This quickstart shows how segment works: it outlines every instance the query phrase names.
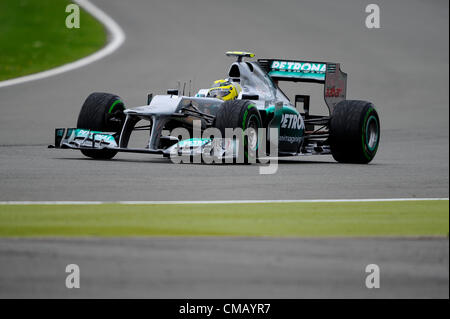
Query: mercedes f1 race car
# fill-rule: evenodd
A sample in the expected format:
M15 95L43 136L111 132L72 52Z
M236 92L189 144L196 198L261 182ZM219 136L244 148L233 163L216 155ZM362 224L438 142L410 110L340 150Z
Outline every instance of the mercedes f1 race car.
M76 128L55 128L55 148L78 149L86 156L96 159L111 159L119 152L161 154L167 157L186 156L190 157L209 155L215 159L252 162L266 156L332 155L335 160L342 163L369 163L376 154L380 137L380 120L373 104L366 101L346 100L347 74L341 71L339 63L270 59L248 60L255 56L251 52L226 52L237 60L231 64L226 79L216 81L211 88L201 89L193 96L183 94L185 89L169 89L165 95L148 94L146 105L126 109L124 102L116 95L105 93L93 93L88 96L81 109ZM291 102L278 85L281 81L318 83L324 85L324 101L330 113L326 116L310 114L310 96L298 94ZM148 144L141 148L128 147L130 137L136 130L149 130ZM137 126L139 121L145 121L146 125Z

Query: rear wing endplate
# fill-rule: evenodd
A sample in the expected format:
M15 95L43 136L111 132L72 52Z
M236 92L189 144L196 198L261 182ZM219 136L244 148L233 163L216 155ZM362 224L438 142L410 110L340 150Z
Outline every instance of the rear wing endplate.
M346 99L347 81L347 74L341 71L339 63L304 61L273 59L258 59L258 63L264 71L265 70L272 80L277 81L303 82L324 84L324 100L329 109L331 115L332 114L335 106L339 102Z

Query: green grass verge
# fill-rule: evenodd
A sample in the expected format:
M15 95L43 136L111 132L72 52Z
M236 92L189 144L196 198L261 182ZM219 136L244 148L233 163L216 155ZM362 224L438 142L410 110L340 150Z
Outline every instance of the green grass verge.
M449 228L449 201L414 201L408 202L312 203L230 204L154 205L126 205L116 204L94 205L0 205L0 236L178 236L274 236L278 237L301 236L311 237L322 236L448 236Z
M103 25L83 10L80 10L80 29L68 29L65 25L66 17L70 14L65 12L65 8L71 2L66 0L0 0L0 81L42 71L74 61L95 52L106 44L106 32Z

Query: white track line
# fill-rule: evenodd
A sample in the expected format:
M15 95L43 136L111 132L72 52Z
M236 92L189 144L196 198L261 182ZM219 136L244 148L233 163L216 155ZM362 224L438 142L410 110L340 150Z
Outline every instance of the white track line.
M119 48L125 40L125 34L121 28L111 17L87 0L72 0L75 2L103 24L106 28L109 34L110 40L108 44L103 48L95 53L79 60L45 71L17 78L0 82L0 88L19 84L49 77L69 71L85 66L100 59L101 59L110 54Z
M102 201L0 201L0 205L89 205L112 204L139 205L160 204L238 204L261 203L326 203L349 202L384 202L407 201L442 201L449 200L449 198L389 198L387 199L330 199L308 200L229 200L207 201L118 201L114 202Z

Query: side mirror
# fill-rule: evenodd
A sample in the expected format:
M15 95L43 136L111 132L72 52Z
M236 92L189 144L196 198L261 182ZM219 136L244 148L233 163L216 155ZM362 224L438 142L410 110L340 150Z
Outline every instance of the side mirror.
M243 94L242 95L242 99L245 100L259 100L259 95Z
M151 93L147 95L147 105L150 105L151 101L153 97L153 94Z

